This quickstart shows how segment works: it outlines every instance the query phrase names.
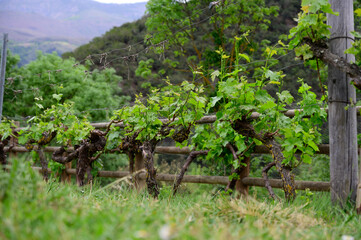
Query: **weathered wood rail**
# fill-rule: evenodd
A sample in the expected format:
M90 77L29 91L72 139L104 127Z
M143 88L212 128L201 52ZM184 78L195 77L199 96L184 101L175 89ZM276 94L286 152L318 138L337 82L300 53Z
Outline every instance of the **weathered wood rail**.
M182 181L184 183L214 184L223 185L227 185L229 181L229 176L213 176L191 175L185 175ZM308 189L312 191L330 191L330 182L302 181L296 181L296 190L303 190ZM123 178L132 176L129 172L125 171L98 171L98 177L111 178ZM265 182L263 178L246 177L241 180L244 185L249 186L265 187ZM156 180L160 181L171 182L176 182L177 175L169 174L157 174ZM282 188L282 181L279 179L271 179L269 180L271 187L276 188ZM75 169L66 169L65 172L70 175L75 175ZM143 173L138 174L140 179L145 180L147 174ZM40 167L34 167L32 168L38 171L42 171ZM51 172L49 168L48 170L49 174Z
M187 147L182 148L170 146L159 146L157 147L156 148L155 153L162 154L180 154L187 155L192 151ZM269 150L264 146L255 146L253 154L270 154ZM318 145L319 149L320 150L315 153L318 154L324 154L328 155L329 153L329 145L327 144L320 144L322 145ZM12 148L11 147L11 152L15 152L24 153L29 151L24 147L18 146L17 146ZM50 153L60 149L60 147L50 146L46 146L48 147L44 147L44 152L48 152ZM74 149L71 147L66 150L71 153ZM10 148L6 147L5 147L5 151L6 151Z

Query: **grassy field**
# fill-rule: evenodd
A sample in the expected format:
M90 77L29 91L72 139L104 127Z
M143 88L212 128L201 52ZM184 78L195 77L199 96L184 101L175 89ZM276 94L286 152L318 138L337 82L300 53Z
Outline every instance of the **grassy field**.
M342 210L329 204L329 193L316 193L300 192L297 200L292 204L273 202L267 198L259 198L265 194L255 194L255 191L264 192L259 188L252 191L254 196L246 200L239 200L217 193L215 187L203 185L189 185L181 191L179 195L171 197L171 187L163 186L159 200L154 200L145 193L138 193L130 189L128 185L120 183L106 187L94 186L88 186L80 189L74 186L61 184L53 180L48 183L44 183L39 175L33 171L28 164L14 162L10 172L0 172L0 239L340 239L344 235L349 235L357 239L361 239L361 228L360 217L355 214L351 207L347 210Z

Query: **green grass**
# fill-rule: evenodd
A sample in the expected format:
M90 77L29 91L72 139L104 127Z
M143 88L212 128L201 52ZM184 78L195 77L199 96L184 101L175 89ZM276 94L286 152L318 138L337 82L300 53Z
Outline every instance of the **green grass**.
M0 239L341 239L341 235L352 235L357 239L361 239L360 219L351 208L345 211L330 205L328 193L318 193L300 192L298 199L292 204L271 202L268 198L262 199L255 195L246 200L238 200L216 193L211 186L201 185L190 185L177 196L171 197L171 188L166 186L162 189L159 200L152 199L145 193L138 193L122 182L114 184L110 187L88 186L80 189L72 185L59 184L54 179L45 184L39 175L31 170L29 165L15 161L10 172L0 172Z

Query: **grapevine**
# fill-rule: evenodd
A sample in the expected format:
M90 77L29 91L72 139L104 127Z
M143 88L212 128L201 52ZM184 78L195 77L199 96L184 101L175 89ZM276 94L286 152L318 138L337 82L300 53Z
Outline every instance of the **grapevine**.
M276 168L282 180L286 201L292 201L296 196L294 175L293 170L303 163L312 163L312 156L319 150L317 146L321 141L320 126L326 119L326 104L327 90L319 100L308 84L299 79L298 96L292 96L290 92L282 89L285 74L281 71L276 71L272 68L277 61L276 55L284 54L290 49L295 51L296 55L312 66L319 67L318 60L326 61L332 57L328 51L326 42L329 37L329 27L326 23L326 14L335 14L326 0L311 1L303 0L302 11L298 17L298 25L292 29L288 38L292 39L288 45L280 41L272 46L265 46L263 50L264 63L251 68L248 64L254 60L240 45L247 40L248 32L231 40L233 48L229 54L222 46L216 51L219 69L210 74L210 69L204 70L200 67L191 66L194 77L191 81L185 81L178 85L172 84L168 78L163 88L153 88L150 94L146 96L139 94L132 106L125 106L113 112L110 123L105 131L95 130L85 116L81 118L76 116L72 102L59 103L60 95L54 94L53 98L58 99L58 103L45 110L40 101L36 103L42 113L28 121L29 126L18 133L19 144L25 145L27 149L38 153L45 179L48 165L43 148L53 143L61 147L52 154L52 162L64 164L77 160L76 173L77 185L82 186L86 184L85 175L88 174L88 183L92 180L91 168L94 162L105 152L127 154L129 158L129 172L134 173L136 156L142 155L146 171L146 181L149 194L156 198L159 194L159 186L156 180L157 171L154 165L154 154L156 146L167 138L173 139L179 147L189 146L191 152L182 168L173 188L175 194L189 165L197 156L202 156L213 165L221 164L230 166L227 170L231 178L225 190L234 190L235 184L243 170L249 167L249 158L255 145L265 145L272 155L272 160L263 169L262 174L271 198L277 198L270 185L267 174L272 167ZM0 124L0 158L2 165L6 164L4 146L8 144L8 136L15 136L12 123L4 122ZM214 91L210 94L195 80L198 75L207 79L206 84L214 86ZM196 122L207 115L213 115L216 119L212 125L201 125ZM292 119L282 114L289 108L295 106L299 108ZM358 67L344 63L347 73L357 75ZM151 72L145 70L152 61L142 62L143 73L148 76ZM360 54L356 47L361 43L357 42L348 52ZM269 93L269 88L279 89L274 96ZM357 87L361 86L356 76L353 83ZM295 97L301 100L295 103ZM208 81L209 75L212 81Z

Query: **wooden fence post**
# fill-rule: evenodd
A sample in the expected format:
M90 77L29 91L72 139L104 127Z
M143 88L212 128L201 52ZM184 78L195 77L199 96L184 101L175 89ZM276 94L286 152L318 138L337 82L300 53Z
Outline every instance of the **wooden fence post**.
M70 162L65 164L65 169L62 171L61 176L61 182L66 183L71 183L71 175L67 173L67 169L71 169L71 167L72 163Z
M356 110L354 106L356 102L356 94L354 86L350 83L351 79L343 72L329 65L328 69L329 111L329 127L330 149L330 161L331 199L333 203L337 203L344 206L348 197L354 200L356 199L357 175L358 168L357 153L357 127ZM331 29L330 48L331 52L345 59L350 62L355 61L355 56L343 53L345 50L351 47L353 36L349 33L354 30L354 25L353 0L330 0L333 11L338 12L339 16L328 14L328 24L333 28Z
M357 193L356 202L356 209L358 214L361 214L361 176L360 178L361 174L361 165L359 168L359 176L357 188L357 192L355 193ZM360 159L361 155L361 148L358 148L358 156Z
M135 155L135 172L136 172L145 168L143 156L142 152L137 152ZM135 186L138 191L140 191L144 189L146 185L145 180L146 179L142 179L137 175L134 177L135 181Z
M6 65L7 53L7 49L8 35L6 32L4 35L3 41L3 45L1 59L0 79L0 123L2 119L3 103L4 88L5 82Z
M247 197L249 194L249 185L245 185L242 181L244 178L249 176L250 170L250 157L245 157L244 162L247 166L243 168L240 174L239 175L240 179L236 181L235 190L236 188L237 193L239 193L240 197Z
M66 183L71 183L71 176L67 171L69 168L70 170L72 166L72 162L69 162L64 164L65 168L61 173L60 176L61 182ZM63 157L65 157L69 154L66 152L65 152L63 153Z

